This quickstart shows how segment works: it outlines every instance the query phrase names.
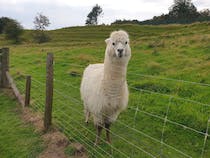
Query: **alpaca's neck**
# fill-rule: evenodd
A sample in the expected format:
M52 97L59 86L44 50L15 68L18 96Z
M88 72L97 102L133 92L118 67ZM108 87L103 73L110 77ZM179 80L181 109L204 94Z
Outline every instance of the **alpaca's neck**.
M104 69L103 86L105 95L111 98L115 98L114 99L122 97L122 88L126 87L125 86L126 81L127 63L118 62L118 63L110 61L106 55L104 62Z
M113 81L120 82L118 83L123 82L126 80L127 67L127 64L119 63L121 62L117 63L113 63L109 60L106 58L105 57L104 64L104 80Z

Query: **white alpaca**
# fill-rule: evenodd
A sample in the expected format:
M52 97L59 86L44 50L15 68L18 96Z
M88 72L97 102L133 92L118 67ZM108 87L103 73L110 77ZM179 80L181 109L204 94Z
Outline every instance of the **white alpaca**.
M121 111L127 107L128 101L128 95L129 95L126 78L127 65L131 56L131 50L129 44L129 38L128 34L124 31L120 30L121 31L115 31L111 33L110 38L106 39L105 41L107 45L106 49L105 56L104 64L92 64L87 67L86 68L83 74L80 91L81 93L81 97L84 103L84 109L86 117L86 122L88 122L88 119L91 113L94 119L94 123L97 129L97 135L95 144L98 144L100 136L103 126L105 127L106 133L107 141L110 142L110 138L109 133L110 124L116 120Z

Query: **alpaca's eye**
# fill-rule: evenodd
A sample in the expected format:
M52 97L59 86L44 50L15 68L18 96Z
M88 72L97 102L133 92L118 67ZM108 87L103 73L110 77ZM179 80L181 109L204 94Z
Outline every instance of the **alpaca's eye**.
M112 45L114 46L115 44L113 41Z
M126 40L125 44L129 43L127 42Z

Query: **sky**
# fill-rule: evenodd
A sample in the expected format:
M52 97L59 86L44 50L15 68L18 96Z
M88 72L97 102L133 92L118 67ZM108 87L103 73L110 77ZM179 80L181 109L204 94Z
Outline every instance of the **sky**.
M99 19L99 24L109 24L117 19L136 19L141 21L143 20L150 19L154 16L162 15L160 14L164 13L168 13L169 7L173 4L173 0L0 0L0 17L9 17L15 19L21 23L25 29L33 29L34 27L33 21L37 13L41 13L49 18L51 24L47 29L55 29L72 26L81 26L85 25L85 21L88 14L91 10L94 5L98 4L102 7L103 11L103 15ZM192 0L192 1L199 11L206 8L210 8L210 0Z

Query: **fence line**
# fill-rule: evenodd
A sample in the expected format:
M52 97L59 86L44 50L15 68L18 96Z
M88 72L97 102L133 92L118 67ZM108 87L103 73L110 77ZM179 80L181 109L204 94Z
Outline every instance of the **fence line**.
M165 96L168 97L173 97L175 99L184 101L193 103L201 105L210 107L210 104L204 103L197 101L185 98L180 97L167 94L163 93L156 92L149 90L137 88L132 86L127 86L130 88L137 91L141 91L154 94L159 95ZM71 85L72 88L76 88L76 87L63 81L57 80L59 79L54 79L54 81L62 83L62 82L66 84L67 85ZM210 84L209 85L210 87Z
M61 127L69 133L66 133L68 136L70 132L73 136L74 135L75 136L70 138L74 139L76 142L77 140L77 139L73 137L77 137L77 134L73 134L75 133L71 131L73 130L69 131L68 132L69 129L60 122L59 119L56 120L58 124L60 124ZM97 151L94 147L89 144L84 140L81 138L80 137L80 141L92 149L98 153L102 156L104 157L101 153ZM92 154L94 153L89 150L88 152L92 153L90 154L94 156L96 155L94 154ZM88 138L86 137L84 136L84 138ZM71 126L70 123L69 126Z
M176 125L178 125L184 128L189 129L192 131L196 132L197 133L205 135L204 133L196 130L190 127L188 127L185 125L183 125L179 123L169 120L165 118L163 118L159 116L156 115L155 117L161 118L161 119L170 123L172 123ZM66 99L70 98L69 97L70 96L66 96L61 93L61 92L56 89L55 88L55 92L56 92L62 96ZM72 99L78 103L82 103L78 100L75 100L75 98L71 98ZM179 153L180 151L173 147L170 148L173 149ZM189 155L185 155L185 153L181 152L184 155L187 157L191 157ZM43 85L44 85L44 84L36 80L35 82L39 83ZM64 82L63 84L64 84L65 86L70 85ZM56 79L54 81L60 82L60 83L62 82ZM168 144L166 144L162 142L161 144L168 145ZM71 87L78 88L76 87L71 85ZM143 112L142 111L138 109L137 111ZM152 114L152 116L154 116L154 114ZM169 147L171 145L167 146ZM148 115L151 115L151 114L150 114ZM146 113L148 114L147 112Z
M55 92L61 96L62 96L66 99L69 99L69 96L66 96L61 93L63 92L61 92L56 89L54 89ZM44 86L44 83L41 82L37 80L34 79L32 80L39 84ZM75 99L71 97L71 99L74 99L72 100L76 101L77 105L79 103L81 106L81 102ZM79 114L81 114L80 112ZM78 111L77 110L77 112L78 112ZM122 153L121 152L121 154L122 154ZM124 155L125 155L125 154L124 153ZM75 102L74 102L74 103L75 103Z
M116 134L115 133L110 131L113 134L119 138L121 138L123 140L130 143L129 144L131 144L133 146L138 149L142 151L150 156L153 154L148 153L148 152L137 146L135 144L131 143L126 139ZM76 112L81 115L81 113L76 110L75 110L75 108L70 107L70 109L73 109ZM102 127L103 129L105 129L105 127ZM96 136L96 134L95 135ZM123 138L123 139L122 138ZM104 141L105 141L105 140ZM153 157L153 156L152 157Z
M128 128L135 130L133 131L138 131L138 133L143 135L153 140L154 141L161 143L161 141L157 140L157 139L150 136L142 132L127 125L118 120L115 121L121 124ZM174 150L187 157L191 157L190 156L175 148L163 142L162 144L163 144L168 147ZM73 98L69 99L69 96L67 96L63 94L59 91L55 89L54 88L55 92L56 92L64 98L69 100L70 101L71 100L72 103L73 101L71 99ZM81 105L82 103L78 100L75 102L74 103Z
M76 112L81 116L84 115L79 112L79 111L72 107L64 107L70 109ZM117 151L122 153L121 154L123 153L112 145L110 144L108 145ZM83 128L84 128L90 132L91 132L93 131L91 131L83 126ZM107 142L103 139L102 138L100 139L104 141L102 142ZM98 136L94 133L93 133L95 137L96 136ZM59 100L60 103L63 103L61 102L63 101ZM76 120L75 122L77 122ZM77 102L77 104L78 104L78 103ZM84 117L83 116L83 118L84 118ZM80 123L79 122L79 124L80 124ZM82 126L82 125L81 124L81 126ZM125 156L125 153L124 154Z
M92 135L96 136L97 135L88 129L89 128L83 127L85 126L80 124L82 123L77 123L86 130L88 130ZM61 113L68 118L73 118L71 117L70 117L63 112L59 110L57 110L55 111ZM97 147L101 149L99 150L101 150L108 155L112 157L114 157L108 153L99 146ZM102 141L106 143L107 142L103 139L101 139ZM67 123L68 125L69 123L64 120L61 120ZM88 140L92 142L89 138L86 137ZM75 121L73 122L79 122L77 121L73 120ZM62 122L61 121L61 123L62 123Z
M128 86L128 87L137 91L140 91L150 93L152 94L164 96L169 98L172 97L175 99L184 101L193 103L201 105L210 107L210 104L207 104L203 103L193 100L180 97L179 97L172 95L162 93L156 92L149 90L142 89L133 87L134 86ZM79 89L79 87L77 87L69 83L67 83L63 81L57 80L59 79L54 79L55 82L58 82L67 86L69 86L76 89Z
M63 94L61 93L63 92L61 92L56 89L54 89L54 91L64 98L67 99L71 100L68 98L70 97ZM139 147L134 144L129 142L129 144L133 144L131 145L146 153L151 156L153 156L153 155L145 151ZM82 103L78 100L71 97L71 99L73 99L77 102L73 102L79 105L82 105ZM122 137L116 134L111 131L110 132L119 138L122 138ZM123 138L124 139L123 140L128 142L128 140L127 140ZM103 126L102 128L104 128Z
M166 121L170 123L181 127L185 129L187 129L199 134L205 135L205 133L192 128L180 123L173 121L172 121L167 118L162 117L158 115L156 115L152 113L151 113L141 110L138 109L137 111L143 113L152 117L159 118L157 119L165 120L166 118ZM131 109L135 110L135 108L129 107L129 109Z
M183 127L183 128L188 129L195 132L199 134L205 135L205 133L192 128L180 123L172 121L173 120L170 120L167 118L162 117L158 115L155 115L155 114L140 110L140 109L137 110L133 108L130 106L127 108L132 109L133 109L137 111L145 114L159 119L164 120L166 119L166 121L172 124ZM72 88L76 88L79 89L79 88L74 86L70 84L68 84L64 82L63 83L64 85L74 87ZM167 95L169 98L170 99L174 98L176 99L178 98L173 96ZM59 83L61 83L62 85L62 82L60 80ZM80 102L81 104L83 103L81 102ZM54 80L57 81L59 80ZM66 97L67 99L67 96Z
M164 156L163 150L163 146L173 150L185 157L191 157L191 156L168 144L164 142L164 138L166 125L168 123L182 127L198 134L204 135L204 139L201 153L201 157L204 157L207 140L210 135L208 133L209 129L210 117L207 122L206 131L205 133L193 128L180 123L168 119L169 111L171 105L172 99L175 99L193 103L194 104L202 105L202 106L210 107L210 104L201 103L201 102L172 95L166 94L144 89L140 89L129 85L129 88L142 92L158 95L165 96L169 98L164 117L139 109L138 105L135 107L128 107L128 109L135 110L134 119L134 123L138 112L140 112L151 117L157 118L162 120L163 124L161 132L161 136L160 140L153 137L141 131L126 124L119 120L115 120L124 127L126 127L136 133L138 133L147 138L157 143L160 143L160 149L159 154L155 155L151 152L157 152L150 148L151 153L146 150L150 149L142 142L138 142L139 144L144 145L144 147L138 146L136 139L135 142L131 142L120 134L117 134L111 130L110 133L132 147L151 157L160 157ZM60 127L64 130L67 135L71 134L75 136L71 137L76 141L78 139L90 148L90 153L94 158L95 152L103 157L104 157L103 153L113 157L111 152L111 154L104 150L102 147L98 146L99 151L95 148L91 146L92 141L75 127L67 122L66 120L58 117L54 119ZM130 74L142 77L155 79L171 81L185 83L193 85L197 85L201 86L210 87L210 84L204 83L195 82L170 78L163 78L158 76L139 74L132 72L127 73ZM82 102L75 97L68 96L55 88L54 92L58 95L72 103L78 105L82 105ZM39 111L43 108L44 111L44 105L45 105L44 101L40 101L40 96L34 95L38 93L34 93L32 97L33 99L31 105ZM71 119L84 129L89 131L92 135L96 136L97 135L73 118L73 117L69 116L64 112L58 109L54 111L61 114L66 118ZM78 116L83 116L79 110L71 106L68 107L60 97L56 98L55 97L55 101L62 103L64 107L75 111L80 115ZM33 78L32 77L32 82L37 84L31 86L37 88L35 92L39 91L42 92L41 87L45 87L45 84ZM66 87L68 86L77 90L79 89L79 87L56 79L52 79L56 82L60 83ZM125 153L117 149L113 145L109 144L110 147L122 155L128 157ZM24 94L24 83L20 82L18 86ZM77 66L84 69L84 66L69 63L68 64L72 66ZM36 77L42 79L42 76L38 76ZM82 137L78 137L78 132ZM71 127L72 131L67 127ZM62 62L62 64L67 64L65 63ZM76 76L81 76L80 74ZM101 127L104 129L106 127ZM57 65L57 61L56 64L53 65ZM104 141L104 139L100 139Z

